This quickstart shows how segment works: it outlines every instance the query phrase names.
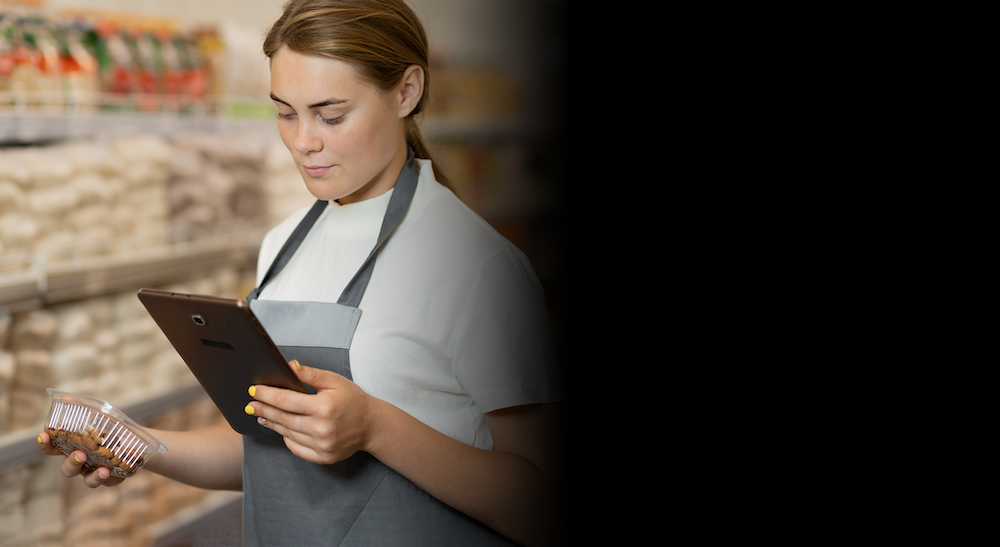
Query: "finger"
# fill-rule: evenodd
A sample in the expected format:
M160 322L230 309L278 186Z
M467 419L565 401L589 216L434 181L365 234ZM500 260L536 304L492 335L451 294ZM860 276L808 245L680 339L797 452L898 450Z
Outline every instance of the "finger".
M258 425L265 427L279 434L284 438L291 438L297 434L284 425L276 421L269 420L259 415L256 419Z
M124 481L125 479L113 476L109 476L111 477L103 481L103 486L107 487L114 486Z
M77 475L83 475L85 485L92 488L96 488L100 486L111 486L120 483L123 479L112 476L110 470L104 466L95 470L85 467L87 456L83 451L77 450L70 453L63 462L60 469L67 478ZM43 431L36 439L40 451L47 455L63 455L62 451L51 443L51 437Z
M260 411L268 406L292 413L301 414L307 413L310 407L309 399L310 395L283 388L263 385L253 385L248 387L248 394L254 399L245 407L245 412L252 415L260 415Z
M292 454L304 460L314 463L325 465L336 463L328 458L321 457L317 451L310 447L300 443L289 436L285 436L284 441L286 446Z
M49 455L64 455L62 451L51 442L50 436L47 433L43 432L38 435L36 440L38 449L42 454Z
M311 386L318 391L322 391L326 389L334 389L350 381L341 375L327 370L305 366L300 364L296 359L288 363L300 381L307 386Z
M313 407L310 395L286 389L263 385L249 386L248 393L256 400L276 408L295 414L309 414ZM299 365L298 361L292 360L289 365L303 383L314 387L319 391L334 389L350 381L340 375L329 371ZM257 405L253 407L258 410Z
M79 450L75 450L68 455L61 465L61 471L64 476L68 477L72 477L80 474L87 459L87 454L84 452Z
M308 461L315 463L325 463L320 461L316 451L301 443L307 443L313 440L309 436L290 429L284 425L275 421L270 421L262 416L257 416L257 423L262 426L268 428L282 436L286 445L292 453Z
M297 414L288 412L259 401L253 401L244 407L244 412L249 415L256 417L258 424L269 428L277 432L283 436L291 436L296 433L303 432L304 416Z
M97 488L105 484L109 479L111 477L110 470L105 467L100 467L94 471L84 474L84 484L91 488Z

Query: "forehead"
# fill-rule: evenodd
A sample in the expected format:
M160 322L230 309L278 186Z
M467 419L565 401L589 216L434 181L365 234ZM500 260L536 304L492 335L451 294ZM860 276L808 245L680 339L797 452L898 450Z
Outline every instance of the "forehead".
M371 88L359 78L356 69L348 63L334 59L298 53L282 46L270 58L271 91L285 100L298 101L310 103L320 98L324 99L334 96L341 99L348 99Z

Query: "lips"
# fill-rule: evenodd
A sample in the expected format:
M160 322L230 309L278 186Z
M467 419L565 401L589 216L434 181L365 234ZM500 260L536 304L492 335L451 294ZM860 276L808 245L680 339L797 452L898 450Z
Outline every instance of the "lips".
M302 168L306 174L312 177L316 177L321 176L329 171L334 166L311 166L303 165Z

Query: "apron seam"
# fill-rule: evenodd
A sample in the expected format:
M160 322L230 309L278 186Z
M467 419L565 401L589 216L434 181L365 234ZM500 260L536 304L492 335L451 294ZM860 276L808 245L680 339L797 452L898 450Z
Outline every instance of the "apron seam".
M343 537L343 538L347 538L350 534L357 522L364 513L367 506L371 501L375 494L379 489L391 470L376 459L374 460L385 467L385 471L376 486L372 490L365 502L347 529Z

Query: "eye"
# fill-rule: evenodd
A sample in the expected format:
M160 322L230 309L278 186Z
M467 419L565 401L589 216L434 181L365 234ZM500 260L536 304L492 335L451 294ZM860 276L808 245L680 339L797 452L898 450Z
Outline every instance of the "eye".
M335 125L341 123L344 119L344 115L338 116L340 117L330 119L321 117L323 116L318 116L322 123L329 125Z
M289 114L283 114L279 112L277 115L277 119L282 120L287 120L291 119L295 117L295 113Z

